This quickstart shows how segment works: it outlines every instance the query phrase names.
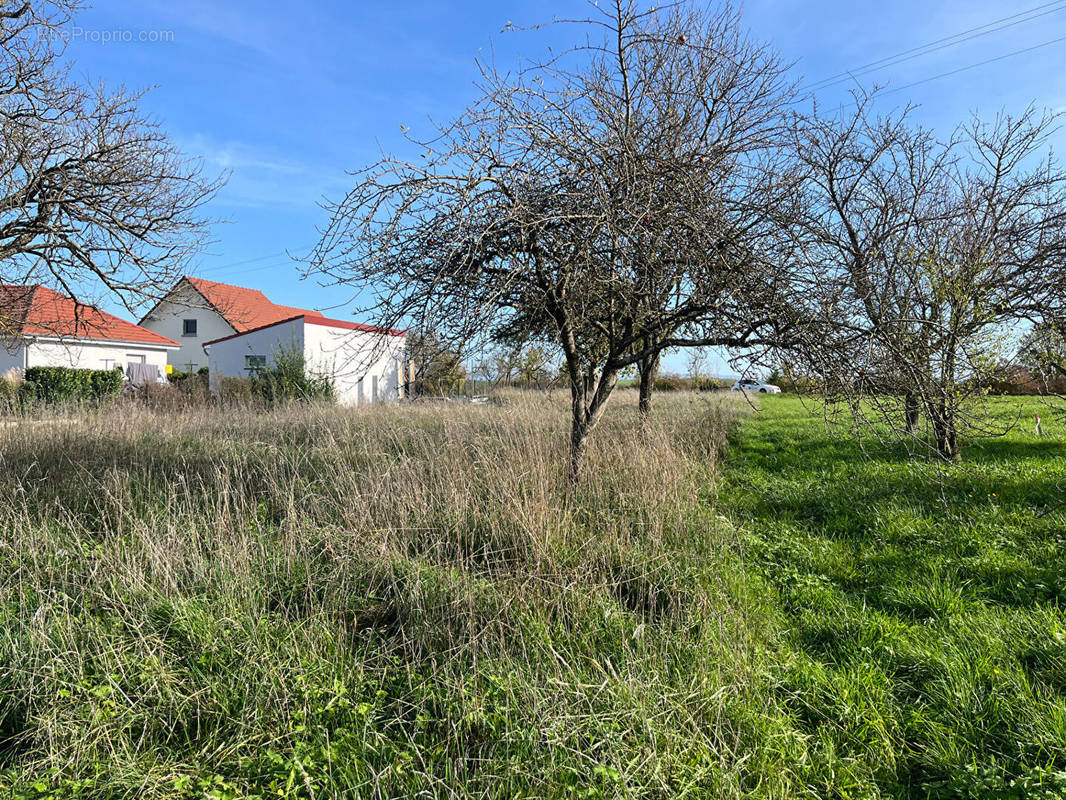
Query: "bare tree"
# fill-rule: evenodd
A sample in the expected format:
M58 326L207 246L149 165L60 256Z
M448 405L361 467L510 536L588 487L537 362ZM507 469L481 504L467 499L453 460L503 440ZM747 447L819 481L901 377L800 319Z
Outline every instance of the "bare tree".
M460 354L452 349L433 332L425 331L410 331L406 338L406 354L411 367L413 382L409 389L412 396L443 395L458 392L467 375Z
M78 7L76 0L0 1L0 284L44 283L76 299L87 299L100 288L132 308L147 297L157 297L170 286L189 256L204 244L208 223L198 213L219 187L221 181L204 177L200 164L182 157L161 129L138 110L140 95L122 89L111 92L74 81L63 58L64 27Z
M795 148L806 169L801 231L805 269L795 274L793 307L803 306L807 321L789 356L819 378L829 399L845 401L859 420L870 421L869 414L898 435L918 435L923 414L937 453L949 461L960 455L959 432L993 433L992 423L971 400L982 394L992 370L1012 343L1012 327L1060 310L1066 248L1066 176L1050 156L1041 159L1054 119L1029 110L1017 118L1002 115L989 125L974 120L943 142L910 121L910 110L879 118L871 112L872 95L857 94L855 108L832 117L815 114L797 118Z
M689 351L687 359L687 367L688 375L693 381L698 382L707 376L706 371L708 360L707 354L704 350L696 348Z
M1019 353L1019 360L1023 366L1029 370L1037 380L1047 383L1053 380L1066 378L1066 322L1053 320L1043 322L1037 325L1026 335L1022 341Z
M743 35L736 10L726 6L706 15L685 4L644 11L632 0L618 0L578 22L588 43L510 75L483 68L480 100L429 141L411 140L422 149L418 163L389 157L357 174L357 186L341 201L326 207L331 217L309 266L326 279L374 293L376 314L391 325L430 325L456 341L494 337L507 328L544 330L562 351L572 397L569 476L578 479L590 434L601 417L622 369L651 360L668 347L750 344L776 322L781 248L790 245L777 228L788 194L778 146L783 134L781 111L790 89L776 55Z

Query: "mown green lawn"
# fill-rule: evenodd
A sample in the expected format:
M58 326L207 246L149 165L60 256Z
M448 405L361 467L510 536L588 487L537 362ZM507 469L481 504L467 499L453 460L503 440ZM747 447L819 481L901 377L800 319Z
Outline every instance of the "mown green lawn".
M960 797L1066 797L1066 506L1066 421L1031 401L995 400L995 411L1003 420L1017 416L1021 424L1007 436L968 443L961 465L948 468L871 445L865 454L853 439L836 435L796 397L765 397L761 410L738 429L727 455L719 508L742 530L743 556L753 579L762 580L779 620L768 660L776 699L807 739L807 750L824 782L818 792L837 796ZM1044 417L1045 437L1037 438L1030 422L1037 411Z

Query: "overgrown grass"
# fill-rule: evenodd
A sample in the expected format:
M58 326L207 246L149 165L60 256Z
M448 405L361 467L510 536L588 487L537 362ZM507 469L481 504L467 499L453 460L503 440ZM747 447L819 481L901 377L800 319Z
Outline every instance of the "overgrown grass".
M1049 421L1045 440L1021 432L970 451L966 465L946 473L894 453L864 457L852 442L833 438L791 398L766 398L758 416L733 398L681 393L660 396L651 429L636 426L633 397L621 396L593 440L588 480L573 497L565 491L566 399L516 393L497 406L404 405L351 411L301 406L281 410L189 409L164 415L123 406L68 418L32 418L0 426L0 795L24 798L510 797L589 798L1055 797L1061 794L1066 728L1066 620L1063 609L1063 435ZM741 418L723 469L718 456Z
M1000 419L1018 418L1020 424L1006 437L969 443L962 465L948 468L874 448L865 456L852 439L834 436L793 397L763 399L763 412L740 429L730 452L722 506L741 525L751 574L764 578L781 625L773 658L774 692L804 736L811 757L833 767L817 789L823 796L988 797L1066 797L1066 507L1066 441L1061 420L1045 420L1045 438L1035 437L1032 413L1049 416L1043 406L1020 398L992 401Z
M764 623L729 544L732 529L710 511L716 458L737 409L726 401L684 395L662 401L658 423L641 434L631 408L616 407L599 434L589 462L591 479L569 500L563 482L566 404L537 396L490 407L396 406L359 412L301 407L266 414L204 411L168 416L119 410L72 422L44 421L0 428L1 785L21 796L93 797L700 796L783 795L791 784L788 750L766 737L782 737L757 660Z

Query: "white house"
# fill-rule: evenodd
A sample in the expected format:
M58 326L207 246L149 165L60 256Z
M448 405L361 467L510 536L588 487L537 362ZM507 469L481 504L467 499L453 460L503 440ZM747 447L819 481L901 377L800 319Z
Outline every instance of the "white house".
M178 342L41 286L17 286L0 284L0 375L37 366L58 366L101 370L119 367L128 372L146 364L149 373L164 381L168 355L180 347Z
M303 354L306 372L311 376L332 378L339 403L351 405L393 400L403 397L404 387L403 375L405 332L323 317L316 314L304 313L282 320L208 342L203 346L208 354L211 388L217 392L222 377L247 377L257 370L271 365L279 353L294 350Z
M153 307L139 324L156 333L180 342L180 348L171 354L170 363L176 370L193 371L209 364L203 344L238 333L244 333L300 315L321 317L317 312L273 303L260 291L187 276L179 280L163 299Z

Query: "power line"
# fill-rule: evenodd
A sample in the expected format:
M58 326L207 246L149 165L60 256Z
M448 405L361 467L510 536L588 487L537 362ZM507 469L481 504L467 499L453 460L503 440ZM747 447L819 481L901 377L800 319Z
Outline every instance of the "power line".
M294 271L298 271L298 269L293 261L289 260L282 260L247 269L220 273L215 272L202 276L211 280L226 281L231 281L238 278L256 273L261 273L267 271L275 271L280 270L286 267L290 267Z
M982 66L1004 60L1008 58L1030 52L1062 42L1066 40L1066 35L1040 44L1010 52L999 56L975 63L953 70L935 75L898 87L884 91L885 94L900 91L935 80L953 75Z
M805 89L811 91L826 88L864 74L902 63L993 33L1063 10L1066 5L1062 0L1056 0L952 35L876 60L850 70L817 81Z
M287 251L280 251L257 257L224 265L208 267L206 271L213 271L226 269L247 264L254 263L287 255Z
M211 273L227 271L233 268L274 259L282 259L282 261L261 267L248 270L240 270L237 274L252 272L274 267L293 260L289 254L290 250L284 250L227 264L210 266L199 271L203 273ZM307 245L296 248L297 251L308 250L318 243L312 243Z

